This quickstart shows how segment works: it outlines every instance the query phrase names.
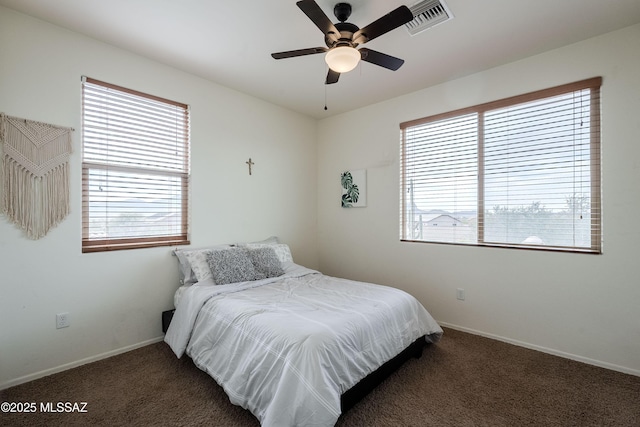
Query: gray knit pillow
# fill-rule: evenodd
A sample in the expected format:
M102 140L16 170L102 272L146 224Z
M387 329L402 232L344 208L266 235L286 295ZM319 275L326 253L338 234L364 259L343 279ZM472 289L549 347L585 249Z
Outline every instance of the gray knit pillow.
M208 263L214 280L217 285L256 280L257 276L256 271L250 258L249 257L245 248L238 247L222 250L214 250L208 256Z
M284 274L284 270L274 248L268 247L259 247L261 248L248 249L248 254L257 273L257 278L265 278L276 277Z

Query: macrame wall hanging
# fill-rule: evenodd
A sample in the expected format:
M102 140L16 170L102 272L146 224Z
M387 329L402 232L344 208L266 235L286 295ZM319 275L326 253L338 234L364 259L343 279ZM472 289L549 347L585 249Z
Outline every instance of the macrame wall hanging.
M56 126L44 123L13 117L0 113L0 141L2 158L0 162L0 182L2 186L0 197L0 209L8 218L24 231L29 238L38 239L46 235L49 230L60 223L69 214L69 158L72 151L71 132L72 128Z

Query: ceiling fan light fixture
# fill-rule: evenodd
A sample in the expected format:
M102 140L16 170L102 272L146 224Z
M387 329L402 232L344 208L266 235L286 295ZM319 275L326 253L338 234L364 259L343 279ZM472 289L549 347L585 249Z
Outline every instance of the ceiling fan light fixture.
M330 69L339 73L345 73L354 69L358 64L361 58L360 52L355 48L348 46L339 46L331 49L326 53L325 60Z

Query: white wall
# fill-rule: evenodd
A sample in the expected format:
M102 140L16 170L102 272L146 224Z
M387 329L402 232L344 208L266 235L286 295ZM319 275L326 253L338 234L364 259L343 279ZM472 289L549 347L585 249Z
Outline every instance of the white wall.
M625 29L338 116L321 120L318 127L318 225L320 268L324 273L397 286L417 296L439 322L447 325L638 375L640 371L640 231L636 218L640 210L640 24ZM399 123L405 121L575 81L603 75L602 100L602 156L604 251L603 255L589 255L399 242ZM341 209L339 175L344 169L368 169L368 208ZM456 301L456 288L466 289L466 301Z
M83 75L189 104L192 112L192 170L191 239L193 247L247 240L259 240L275 234L290 245L295 261L312 268L317 267L316 220L316 121L113 47L0 7L0 111L6 114L75 128L71 166L71 215L41 240L32 241L0 214L0 389L52 372L158 340L162 337L160 316L162 311L173 307L173 293L177 286L177 262L168 247L88 254L81 254L81 79ZM55 330L55 313L70 312L71 327ZM250 156L255 163L251 177L245 162Z

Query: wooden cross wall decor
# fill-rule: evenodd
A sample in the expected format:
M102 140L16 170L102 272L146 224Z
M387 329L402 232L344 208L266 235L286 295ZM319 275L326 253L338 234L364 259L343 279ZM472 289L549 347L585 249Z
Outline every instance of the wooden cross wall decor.
M249 169L249 175L252 175L252 166L256 163L252 162L251 158L248 158L250 159L246 162L244 162L248 165Z

